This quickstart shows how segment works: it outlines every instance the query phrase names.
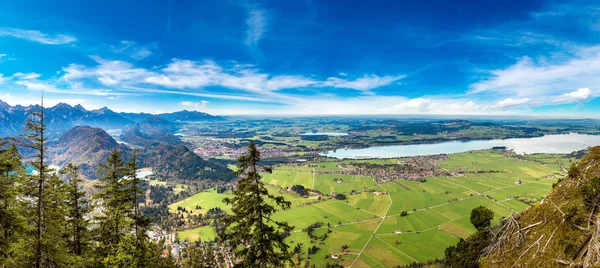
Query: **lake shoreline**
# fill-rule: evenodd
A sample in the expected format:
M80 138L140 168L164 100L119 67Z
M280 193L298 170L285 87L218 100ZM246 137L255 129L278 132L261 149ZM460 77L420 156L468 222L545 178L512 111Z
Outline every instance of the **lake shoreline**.
M508 150L512 150L519 154L550 153L561 154L565 154L597 145L600 145L600 135L593 135L573 133L567 134L555 134L536 137L526 138L491 139L473 140L453 140L434 143L401 144L365 147L366 148L345 148L330 150L324 153L319 153L319 155L330 158L343 159L383 159L418 156L425 155L435 155L459 153L476 150L492 149L494 147L507 147Z

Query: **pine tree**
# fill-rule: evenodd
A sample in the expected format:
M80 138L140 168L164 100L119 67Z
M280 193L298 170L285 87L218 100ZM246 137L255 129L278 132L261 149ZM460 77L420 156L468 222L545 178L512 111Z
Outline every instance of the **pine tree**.
M10 256L11 246L14 242L18 234L24 231L26 222L25 218L21 213L21 208L17 197L21 191L20 183L19 181L22 176L24 171L21 165L21 157L15 145L11 144L7 149L0 149L0 230L3 230L0 234L0 267L4 267ZM9 143L1 142L0 147L4 147Z
M76 256L82 256L84 250L87 246L88 232L88 221L83 217L87 212L87 200L85 200L85 196L86 192L80 189L82 186L82 180L79 175L78 168L71 163L68 164L68 165L61 169L59 173L68 184L67 189L67 196L68 218L67 223L70 229L69 241L71 241L70 249Z
M32 132L26 136L29 142L28 144L30 148L36 151L35 160L30 163L35 168L38 173L37 175L32 177L36 180L37 192L34 196L37 200L37 219L35 223L36 225L36 244L35 267L40 268L42 264L42 246L43 214L43 196L44 186L48 173L48 168L44 161L46 149L46 144L47 138L45 132L46 130L44 109L42 97L41 105L38 111L34 107L29 111L30 115L26 124L26 129Z
M74 255L69 249L69 244L67 238L70 233L67 227L66 220L69 215L67 191L67 185L62 182L56 173L53 173L48 176L43 194L44 198L43 214L44 220L42 241L43 249L42 267L64 267L74 265L75 260Z
M116 149L106 158L106 164L101 164L99 170L104 176L99 179L100 184L95 186L101 190L94 197L99 200L104 209L104 215L97 217L100 224L98 237L98 241L102 246L98 248L100 257L105 257L111 254L117 247L125 233L123 229L127 227L127 220L126 215L131 203L131 199L126 188L124 177L124 165L119 153Z
M147 233L148 228L151 222L150 219L144 216L139 214L139 202L141 197L144 193L140 187L141 183L141 179L137 177L137 168L138 170L136 152L135 149L131 159L128 163L124 173L128 182L127 188L129 192L129 196L134 210L129 214L132 219L133 228L135 241L133 250L134 260L133 267L145 267L152 266L154 263L149 262L148 254L151 246Z
M285 222L279 222L270 218L277 210L271 203L283 209L289 208L291 204L282 197L269 194L263 182L259 173L261 169L266 172L272 172L269 167L259 167L260 153L251 140L248 146L248 154L238 158L236 175L241 177L237 183L237 189L233 191L233 197L224 199L224 203L232 205L232 211L234 215L224 219L227 228L222 238L233 246L238 246L234 249L243 261L237 265L243 267L282 267L292 262L291 255L288 251L288 246L283 240L294 229Z

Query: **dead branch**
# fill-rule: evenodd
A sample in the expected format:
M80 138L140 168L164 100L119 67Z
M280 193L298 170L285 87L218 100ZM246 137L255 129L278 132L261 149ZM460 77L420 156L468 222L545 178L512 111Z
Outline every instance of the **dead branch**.
M554 260L558 263L565 265L571 266L570 265L573 263L571 262L559 259Z
M584 248L590 240L592 238L592 234L588 234L584 240L580 245L572 257L572 260L575 260L580 253Z
M566 213L562 212L562 211L552 200L549 200L554 207L561 213L564 218L565 214Z
M530 245L519 257L513 264L511 267L511 268L515 266L520 260L533 246L537 244L539 248L539 242L544 236L545 235L541 235L539 239L535 242Z
M560 226L560 225L556 227L553 231L550 237L544 246L542 250L542 252L545 252L545 250L548 245L552 239L556 231Z

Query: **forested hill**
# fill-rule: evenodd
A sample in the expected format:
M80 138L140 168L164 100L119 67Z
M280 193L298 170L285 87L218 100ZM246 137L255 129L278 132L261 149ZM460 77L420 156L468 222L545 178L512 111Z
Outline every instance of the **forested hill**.
M160 177L169 179L170 178L191 181L197 180L222 181L228 181L234 178L233 171L224 165L212 160L204 160L182 144L175 146L165 144L161 144L156 147L146 151L146 156L143 162L144 165L153 167L154 173Z
M222 164L212 160L204 160L186 147L176 136L160 131L147 132L143 133L137 127L125 132L138 139L131 138L126 141L143 147L138 149L138 164L142 167L151 167L157 176L167 180L193 180L226 181L233 179L233 174L231 170ZM81 175L88 179L98 179L96 170L100 164L104 164L107 157L115 148L126 161L130 159L133 149L117 142L107 133L103 129L87 126L79 126L68 131L57 140L48 144L49 151L48 155L53 165L61 166L72 163L79 168Z
M52 164L59 166L63 166L70 162L78 167L81 175L86 178L91 179L95 179L99 176L96 171L99 164L104 164L107 156L115 149L119 151L124 159L129 159L132 152L131 149L122 144L118 144L108 133L101 129L88 126L79 126L70 130L60 137L57 141L53 142L48 145L49 150L48 154Z
M600 267L600 215L598 206L600 202L600 147L593 147L577 166L570 169L568 177L561 180L540 204L536 205L513 217L503 220L503 224L492 231L491 241L484 253L490 254L481 261L482 267Z

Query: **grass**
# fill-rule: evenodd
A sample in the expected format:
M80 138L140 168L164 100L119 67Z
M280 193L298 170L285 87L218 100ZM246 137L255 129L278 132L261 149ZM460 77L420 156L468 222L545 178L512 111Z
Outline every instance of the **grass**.
M177 235L181 241L187 241L194 242L199 240L204 241L211 241L215 239L216 235L213 230L211 226L206 226L202 227L178 232Z
M535 203L549 192L562 171L556 161L562 161L565 165L569 160L559 155L536 155L523 157L507 156L498 151L483 150L449 155L450 160L440 163L443 169L464 174L464 176L426 178L426 182L399 180L388 182L377 187L372 178L335 174L322 174L318 173L340 171L339 164L343 163L351 167L354 162L366 162L380 164L395 164L402 159L366 160L327 160L315 163L315 174L312 167L277 167L272 174L262 175L270 193L283 196L292 203L292 209L276 212L272 219L290 223L297 230L286 240L292 247L300 242L304 249L315 244L319 249L308 261L318 267L322 267L329 263L338 263L346 267L354 263L354 267L390 267L443 257L445 248L456 243L459 238L465 238L475 231L469 220L471 210L478 206L486 206L495 213L494 223L498 223L501 218L530 207L520 199ZM286 187L299 184L312 188L327 194L331 192L347 193L347 201L326 200L317 203L315 199L303 198L285 191ZM177 205L194 207L199 203L204 210L214 205L229 211L220 201L228 195L204 192L172 205L176 209ZM325 227L314 231L319 236L328 233L327 239L313 241L301 230L316 222L322 222ZM348 245L350 253L334 261L330 256L341 252L341 245ZM379 190L385 188L390 194L375 196L370 189ZM403 217L398 214L406 210L409 215ZM334 182L334 178L342 178L341 183ZM349 194L353 190L364 190L355 194ZM523 184L515 184L515 180L520 180ZM307 261L304 254L300 260ZM403 233L394 234L397 229ZM328 223L332 226L326 229Z
M332 174L317 174L314 184L314 189L320 191L321 193L328 194L331 192L342 193L349 193L353 190L357 191L366 188L375 186L374 178L368 177L363 177L346 175ZM338 183L333 179L341 179L342 181Z
M287 221L296 228L294 230L301 230L316 222L323 222L326 227L327 223L335 225L341 222L342 224L364 220L372 219L376 216L364 211L352 207L342 201L333 200L326 201L306 206L299 207L277 212L273 217L274 220L283 221Z
M177 213L177 207L181 206L194 212L192 214L196 215L199 213L205 214L209 209L218 207L227 212L231 214L231 207L223 203L223 199L232 195L225 193L218 193L214 190L209 191L201 192L185 199L171 204L168 206L171 213ZM200 209L196 209L196 206L200 206Z

